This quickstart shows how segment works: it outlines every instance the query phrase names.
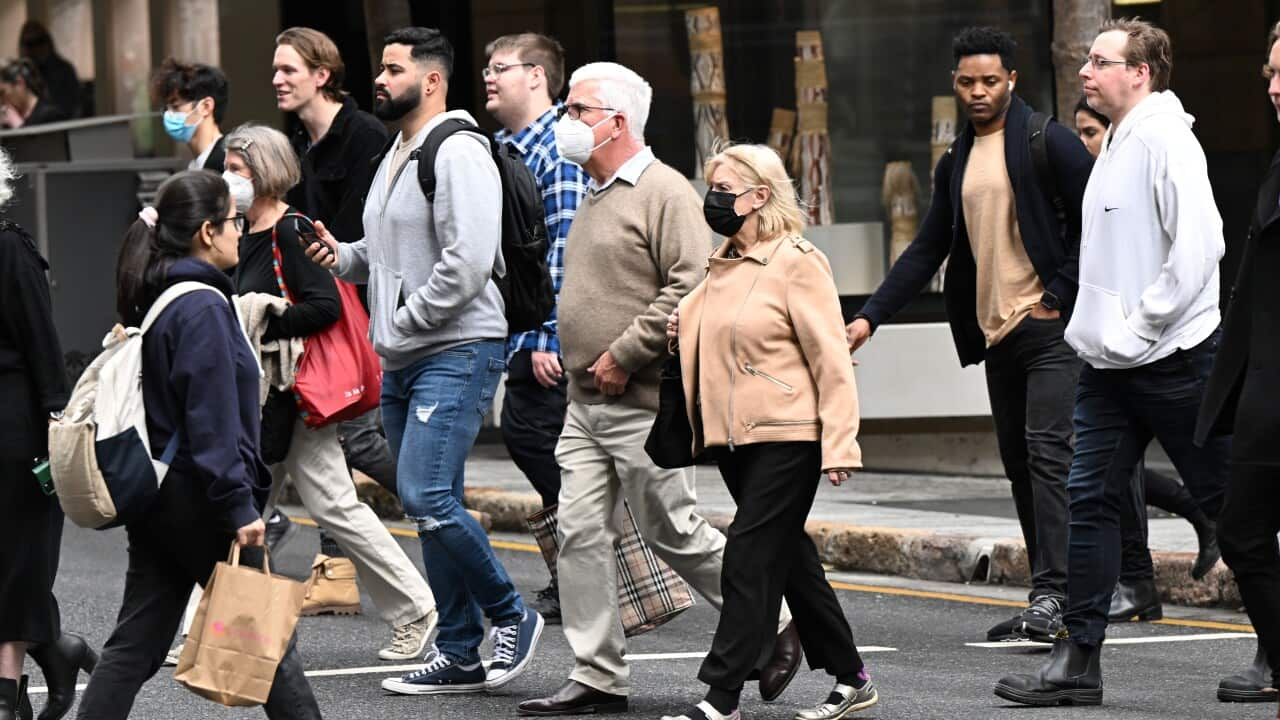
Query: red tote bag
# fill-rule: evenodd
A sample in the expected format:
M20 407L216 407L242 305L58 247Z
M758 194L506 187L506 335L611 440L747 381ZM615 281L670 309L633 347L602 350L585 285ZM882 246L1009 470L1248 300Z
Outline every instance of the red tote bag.
M308 427L317 428L333 423L352 419L379 407L382 375L380 361L368 340L369 318L360 301L354 285L335 279L341 306L341 316L334 324L304 339L304 351L296 371L294 390L301 418ZM273 227L272 239L273 267L282 296L294 303L282 275L282 257L277 241L277 232Z

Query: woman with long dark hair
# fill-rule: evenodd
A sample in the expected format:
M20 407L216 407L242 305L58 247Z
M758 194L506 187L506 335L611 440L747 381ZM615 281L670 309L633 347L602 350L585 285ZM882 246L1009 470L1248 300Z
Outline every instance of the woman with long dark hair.
M209 171L186 171L167 179L158 190L154 212L135 222L126 235L117 266L117 307L126 324L137 326L160 294L172 284L189 281L206 284L218 292L195 291L177 297L159 316L143 338L142 390L152 451L159 453L176 433L179 448L153 505L140 520L128 524L129 564L120 616L79 706L78 717L87 720L126 718L141 686L160 668L194 585L205 583L233 540L245 546L262 546L265 527L261 515L271 479L259 456L259 364L244 335L232 302L234 292L227 270L236 265L245 218L237 212L224 179ZM269 718L317 718L321 717L293 641L279 666L264 710ZM260 564L260 553L246 553L246 564Z

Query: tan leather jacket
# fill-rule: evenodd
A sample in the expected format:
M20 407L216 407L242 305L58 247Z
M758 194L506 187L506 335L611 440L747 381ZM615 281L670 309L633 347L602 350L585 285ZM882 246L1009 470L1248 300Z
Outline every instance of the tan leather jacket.
M787 441L822 441L822 469L861 468L861 453L856 439L859 422L857 392L836 287L827 257L802 237L792 236L759 244L742 258L725 257L731 245L727 240L709 257L707 277L680 303L679 344L687 413L694 430L694 453L706 447Z

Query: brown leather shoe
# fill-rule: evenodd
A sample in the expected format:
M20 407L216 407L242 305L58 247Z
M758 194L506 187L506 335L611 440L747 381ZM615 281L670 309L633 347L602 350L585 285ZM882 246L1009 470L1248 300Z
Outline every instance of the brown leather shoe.
M798 671L803 655L800 637L793 620L777 637L770 660L760 672L759 681L759 690L762 699L767 702L775 700L783 693Z
M310 616L330 614L339 615L356 615L362 612L358 587L356 569L352 561L346 558L333 558L323 554L318 554L313 561L312 573L307 585L305 598L301 612L301 616Z
M586 714L624 713L628 710L628 696L606 693L569 679L556 693L551 696L524 701L518 705L518 715L523 716L552 716Z

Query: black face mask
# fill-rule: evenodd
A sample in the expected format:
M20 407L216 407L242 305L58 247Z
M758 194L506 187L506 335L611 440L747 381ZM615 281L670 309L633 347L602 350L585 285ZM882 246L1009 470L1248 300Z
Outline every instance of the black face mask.
M734 206L736 199L748 193L750 189L738 194L725 191L718 191L709 189L704 198L704 218L712 230L718 234L728 237L735 235L741 228L747 217L737 215Z

